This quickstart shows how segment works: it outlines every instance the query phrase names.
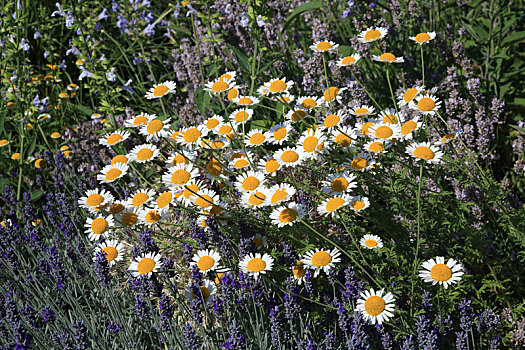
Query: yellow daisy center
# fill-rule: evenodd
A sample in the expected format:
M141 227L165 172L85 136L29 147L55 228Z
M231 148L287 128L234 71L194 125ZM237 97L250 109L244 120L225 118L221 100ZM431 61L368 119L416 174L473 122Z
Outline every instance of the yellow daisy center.
M120 175L121 177L122 172L121 170L116 168L112 168L107 172L105 177L106 179L106 181L113 181L119 177Z
M324 94L324 99L329 102L335 99L337 96L339 92L339 88L337 87L331 87L325 91Z
M292 163L296 162L299 158L299 156L296 151L289 150L284 152L283 153L281 156L281 160L287 163Z
M373 152L379 153L384 151L384 146L382 142L373 142L369 147L368 149Z
M160 131L163 128L164 124L161 120L155 119L148 123L147 128L147 133L149 134L153 134Z
M195 201L196 205L200 206L198 207L206 208L212 205L213 201L213 199L211 196L207 195L200 195Z
M251 98L245 97L243 97L238 100L238 104L245 105L251 105L253 102Z
M343 205L345 204L345 200L344 199L339 197L334 197L336 198L332 198L326 203L325 207L328 212L331 212L338 209Z
M241 123L239 122L243 122L249 119L249 114L247 112L243 111L240 111L236 113L234 118L236 122Z
M219 123L220 122L216 119L211 119L206 122L206 127L211 130L212 129L216 127Z
M425 146L421 146L415 149L413 153L417 158L421 159L430 160L434 158L434 152L428 147Z
M247 191L252 191L256 189L259 186L260 182L257 178L253 176L248 176L250 177L245 178L242 183L242 188Z
M148 118L144 116L137 116L133 121L133 125L137 125L140 126L145 124L148 120Z
M328 252L324 251L318 251L313 255L311 260L313 265L318 266L316 267L321 267L329 265L332 261L332 257L331 256Z
M233 130L231 126L227 125L224 125L219 128L219 133L222 134L227 134L231 132Z
M351 56L346 56L348 57L344 57L341 63L343 64L341 65L350 65L355 63L356 62L355 58Z
M118 252L116 248L112 247L106 247L102 249L106 254L106 258L108 261L112 261L116 259L118 255Z
M186 158L181 154L176 154L178 155L174 156L172 163L172 165L178 165L176 164L186 163Z
M158 212L155 210L150 210L152 211L148 211L145 216L145 221L149 223L154 223L159 221L162 217L162 215Z
M396 56L390 53L384 53L380 57L379 56L380 60L385 61L392 62L396 60Z
M379 126L375 131L375 136L382 139L386 139L392 136L393 135L393 131L390 127L386 126Z
M279 202L287 198L288 194L285 189L279 189L272 195L271 199L271 203L274 204Z
M371 41L376 40L381 37L381 33L377 30L374 29L367 31L364 36L364 40L367 41Z
M48 163L43 159L37 159L35 162L35 167L39 168L43 167Z
M287 223L294 222L297 218L298 214L297 210L290 208L286 209L285 209L279 214L279 218L280 222Z
M221 173L223 168L220 162L214 159L212 160L211 160L207 163L206 168L209 173L214 176L219 176Z
M117 214L121 212L125 209L124 205L120 203L116 203L112 205L111 205L109 209L109 212L113 214Z
M184 141L188 143L192 143L198 140L198 138L202 135L201 131L196 128L189 128L184 134Z
M356 210L360 210L364 208L365 207L365 203L363 201L357 200L352 203L352 207Z
M200 187L196 184L191 184L184 187L183 193L184 197L188 198L188 199L197 193L200 189Z
M336 126L340 121L340 117L334 114L330 114L325 118L324 123L323 123L326 128L330 128Z
M94 193L87 197L86 204L89 206L97 206L104 202L104 197L101 195L97 193Z
M91 229L93 233L97 234L101 234L105 232L108 228L109 225L107 221L103 218L98 218L94 219L91 225Z
M306 117L306 112L303 110L297 110L292 114L291 119L293 122L298 121Z
M389 124L396 124L398 123L398 119L395 115L389 114L384 116L382 121Z
M415 40L419 43L423 43L428 41L432 38L431 37L428 33L420 33L416 35Z
M107 139L107 143L108 145L112 145L116 143L117 143L123 139L124 138L120 135L115 133L115 134L110 135Z
M342 192L346 190L348 188L349 184L348 180L346 178L342 177L336 177L331 183L331 190L335 192Z
M208 288L204 286L200 286L200 291L204 300L208 300L211 294L210 290Z
M238 89L234 88L233 88L229 90L227 96L227 97L230 102L234 101L232 100L237 97L239 93Z
M127 212L129 213L125 213L122 217L122 223L127 226L131 226L135 224L138 220L138 215L132 212Z
M344 148L349 146L352 142L352 139L346 135L341 133L336 136L335 141L337 143L342 147Z
M369 128L375 124L372 122L368 122L364 124L361 128L361 130L362 134L367 135L369 132Z
M54 138L58 138L62 135L58 132L55 132L51 134L51 137Z
M374 247L378 246L378 242L376 240L372 239L369 239L365 241L365 245L368 247Z
M418 109L419 109L426 112L431 111L435 108L435 103L431 98L425 97L420 100L417 105Z
M204 256L200 258L197 263L198 268L203 271L206 271L210 269L214 266L215 262L215 260L209 256Z
M284 91L287 89L287 84L282 80L274 80L270 85L269 90L274 93L276 93Z
M126 156L122 155L118 155L112 158L111 165L114 165L118 163L124 163L124 164L128 162L128 158Z
M173 184L180 185L187 183L190 179L191 175L188 171L183 169L178 169L180 170L177 170L172 174L171 181Z
M306 270L304 267L304 263L301 261L297 261L295 266L293 267L292 272L293 270L293 275L297 278L302 278L306 274Z
M145 193L137 193L132 199L132 205L135 206L140 206L144 204L149 198L149 196Z
M242 158L237 160L236 160L234 164L234 167L240 169L245 167L249 165L249 163L246 158Z
M410 88L404 93L403 98L406 103L410 102L416 95L418 91L416 88Z
M263 259L259 258L252 258L247 264L247 270L251 271L252 272L257 273L264 270L266 267L266 263Z
M321 51L325 51L330 49L332 48L332 44L331 43L326 41L321 41L323 42L318 43L316 47L317 49Z
M308 109L317 106L317 102L313 99L309 98L307 98L302 101L301 106Z
M265 171L268 173L272 173L278 170L280 166L280 164L274 159L269 159L265 164Z
M273 136L275 140L279 141L285 138L287 134L287 129L285 128L279 128L274 131Z
M370 296L365 302L364 306L365 310L368 314L372 316L376 316L382 313L386 306L386 304L382 297L376 296Z
M151 149L147 148L143 148L137 152L137 159L141 161L145 161L149 159L153 156L153 152Z
M430 273L431 276L434 280L442 282L447 281L452 277L452 270L445 264L437 264L432 267Z
M448 134L442 137L441 141L443 142L447 142L455 139L456 135L457 134L451 133L449 134Z
M368 162L367 159L360 157L356 157L356 158L352 160L351 165L352 168L357 170L361 170L367 167L368 166Z
M212 85L211 90L217 93L223 92L224 91L228 89L229 87L228 83L225 82L221 80L216 82Z
M250 144L257 145L258 145L262 144L265 140L266 138L264 134L260 133L256 133L252 135L250 139Z
M145 258L141 259L137 266L137 269L138 273L143 274L147 274L153 272L154 269L156 264L154 259L149 258Z
M261 246L262 246L262 241L263 243L262 237L254 237L253 241L256 247L257 248Z
M164 85L160 85L156 87L155 88L153 92L153 96L157 97L164 96L169 90L170 89L166 86Z
M355 110L355 114L360 115L368 114L369 113L368 109L364 108L359 108Z
M303 150L309 153L313 152L316 148L318 144L318 138L314 136L310 136L306 138L303 143Z
M249 204L256 205L262 205L264 202L266 198L266 196L261 192L256 192L255 194L251 194L248 200Z
M401 131L403 135L407 135L408 134L417 128L417 124L415 121L411 120L404 123L401 128Z

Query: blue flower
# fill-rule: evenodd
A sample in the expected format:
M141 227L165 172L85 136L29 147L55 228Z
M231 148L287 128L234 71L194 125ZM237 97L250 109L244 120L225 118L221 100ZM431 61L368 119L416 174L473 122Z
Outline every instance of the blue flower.
M20 47L23 51L28 52L29 52L30 48L30 46L28 42L23 38L22 39L20 43Z
M110 71L106 73L106 77L108 81L114 82L116 80L116 76L114 72L115 72L115 67L113 67Z
M130 79L124 84L126 85L121 86L121 89L124 90L128 91L130 94L134 94L134 90L131 88L130 84L132 83L132 79Z
M82 71L79 77L79 80L83 80L83 78L88 77L88 78L92 78L94 75L94 74L90 72L83 67L81 66L80 68Z
M66 19L66 22L65 23L68 28L72 26L74 22L75 18L72 15L71 10L70 12L69 10L68 15Z
M98 15L98 21L105 20L107 21L108 16L107 15L107 8L104 8L102 12Z
M263 20L261 15L259 15L256 20L257 22L257 24L259 27L263 27L265 23L265 21Z
M59 15L65 17L66 15L66 14L61 8L60 2L59 4L57 1L56 6L58 9L58 11L54 11L51 15L51 17L53 17L58 14Z
M241 26L245 28L248 27L249 23L249 18L245 15L247 14L243 14L240 22Z

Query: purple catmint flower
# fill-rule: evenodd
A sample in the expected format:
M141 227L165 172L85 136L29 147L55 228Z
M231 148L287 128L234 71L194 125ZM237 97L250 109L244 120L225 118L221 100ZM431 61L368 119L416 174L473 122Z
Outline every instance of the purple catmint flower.
M36 40L37 39L41 37L43 35L38 31L37 30L34 34L33 38Z
M130 85L132 83L132 79L129 79L124 85L120 87L121 89L129 92L130 94L134 94L134 90L133 89Z
M111 277L109 274L110 269L108 261L106 258L106 252L101 251L96 254L94 262L94 267L95 273L97 277L98 282L103 286L108 286L111 282Z
M134 296L135 302L135 314L141 322L149 317L149 312L148 307L144 299L144 295L145 294L141 293Z
M184 325L184 331L183 329L184 337L184 341L185 349L190 350L196 350L200 349L201 345L200 339L199 339L195 330L191 322L189 323Z
M161 327L163 331L166 331L170 329L170 323L172 319L174 312L174 308L172 304L169 296L163 293L160 298L159 303L159 307Z
M30 46L28 42L23 38L22 37L20 44L20 49L21 49L25 52L29 52L30 50Z
M249 19L247 15L245 14L243 14L240 21L240 25L245 28L247 28L249 25Z
M257 25L260 27L263 27L266 22L263 20L261 15L259 15L256 20L257 21Z
M246 342L245 336L241 329L241 326L233 320L231 325L228 328L229 333L229 337L226 342L222 346L227 350L240 350L245 348Z
M98 21L102 21L103 20L107 21L108 16L107 14L107 10L108 12L107 8L104 8L102 12L98 15Z
M65 24L68 28L72 26L75 20L75 18L73 16L71 11L68 11L68 16L66 18Z
M141 32L144 34L149 37L154 35L155 33L155 29L154 31L155 26L156 25L152 23L152 24L147 25L145 29Z
M112 69L106 73L106 77L108 81L113 82L116 80L115 69L115 67L112 67L114 68L110 68Z
M119 321L118 319L114 319L113 321L108 322L107 329L114 333L120 332L119 331Z
M61 7L60 2L59 4L57 1L56 6L58 9L59 10L55 11L51 14L51 17L53 17L57 15L65 17L67 16L65 12L61 9Z
M79 50L76 46L72 46L71 48L66 51L66 56L67 56L72 53L73 54L80 57L81 53Z
M53 322L55 319L55 314L51 307L49 306L45 306L42 311L42 314L44 322L47 323Z
M90 78L94 77L94 74L90 72L83 67L81 65L80 70L81 68L81 74L80 74L78 79L81 80L86 77Z
M72 327L74 332L74 336L75 348L79 350L86 349L87 349L87 337L86 333L87 329L84 323L84 321L80 320L81 321L77 321L73 322Z

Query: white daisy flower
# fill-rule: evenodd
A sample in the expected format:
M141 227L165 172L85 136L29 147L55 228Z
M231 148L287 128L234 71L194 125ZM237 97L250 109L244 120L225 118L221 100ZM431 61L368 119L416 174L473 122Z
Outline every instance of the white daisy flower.
M216 294L217 289L213 283L207 280L204 280L202 286L200 286L200 294L199 296L195 296L194 292L192 289L192 283L190 282L185 289L185 297L190 301L196 298L196 297L201 298L203 298L206 303L206 304L210 304L213 300Z
M338 194L348 192L353 189L357 187L356 177L354 174L346 172L343 172L330 175L327 180L322 181L322 191L326 193L333 194Z
M270 156L268 156L265 158L260 160L258 164L259 170L265 174L268 175L272 175L276 173L280 168L281 166L279 162L274 158Z
M294 202L289 203L284 205L276 208L272 211L269 217L272 221L273 224L279 227L283 227L288 225L290 226L298 222L305 216L305 212L301 205L299 205Z
M241 200L241 204L246 208L257 208L264 207L270 205L269 198L269 193L268 189L263 188L259 188L258 190L250 192L246 192L242 194Z
M173 81L165 81L165 82L158 84L154 85L146 94L145 97L148 99L155 99L160 98L170 93L174 93L176 87L176 83Z
M133 149L131 149L128 155L130 161L134 161L140 163L145 163L151 161L159 155L160 153L159 149L155 145L151 144L143 144L135 146Z
M209 118L205 121L203 122L204 126L208 129L209 132L216 130L223 122L224 124L224 118L221 116L217 115L213 115L213 116Z
M229 115L229 120L236 125L240 125L251 119L251 116L252 118L254 112L253 109L247 108L242 108L234 111Z
M309 48L315 52L320 53L337 51L339 44L337 44L331 41L325 41L327 40L323 41L317 41L312 45Z
M360 243L364 248L371 249L376 249L381 248L383 247L383 243L381 238L380 237L376 235L366 234L361 238Z
M130 135L130 133L126 131L114 131L116 132L106 134L105 136L100 139L99 140L99 144L109 147L116 145L126 140Z
M286 183L280 183L274 185L268 189L268 195L269 205L273 206L285 201L289 199L296 193L296 189L290 185Z
M86 190L85 195L79 198L78 203L83 208L93 211L98 211L102 208L104 208L111 202L115 200L112 194L104 189L101 190L97 189L92 190Z
M337 194L325 200L320 204L318 205L317 210L321 215L335 215L335 212L346 206L350 204L352 198L347 194Z
M232 100L232 102L240 106L250 106L258 104L260 101L257 97L251 96L241 96L239 95Z
M304 132L300 138L297 143L297 148L304 154L305 158L310 158L317 159L325 150L326 136L322 134L321 130L318 129L316 130L309 129Z
M381 55L380 56L372 55L372 60L375 61L389 63L402 63L404 62L404 58L402 57L397 57L391 53L387 53L389 52L385 53L384 53Z
M435 39L436 35L436 33L434 32L423 32L418 34L414 37L409 37L409 39L414 41L420 45L427 43L432 40Z
M363 172L369 170L371 170L374 166L376 162L371 157L368 153L360 153L355 156L352 159L350 163L350 168L355 171L359 171Z
M99 243L95 248L95 256L99 252L103 251L108 262L110 266L111 266L124 259L125 249L124 245L116 240L110 240L103 243Z
M435 145L430 144L432 143L426 142L419 143L417 142L413 142L406 147L406 152L412 156L417 161L423 160L424 161L436 164L441 162L441 159L444 153Z
M287 120L290 122L294 123L303 120L307 117L307 110L306 110L302 108L295 108L294 110L290 110L290 111L286 113L285 118Z
M387 321L393 316L392 311L394 311L394 306L393 301L395 300L392 294L389 292L383 297L384 290L375 291L371 289L360 294L361 298L357 299L357 306L355 311L361 312L361 314L365 320L369 320L373 324L381 324Z
M332 149L337 148L337 146L341 147L341 148L345 149L351 146L355 145L356 140L357 136L353 128L349 126L345 126L343 127L335 128L331 130L330 139L331 143L330 148Z
M221 269L219 262L220 262L221 258L220 254L212 249L208 249L204 250L198 250L196 254L194 255L190 263L193 267L195 264L204 275L210 272L216 271L220 271Z
M260 87L258 88L257 92L261 95L281 94L285 94L289 92L294 83L294 82L290 80L286 81L286 78L276 78L278 79L273 79L265 83Z
M422 123L419 119L419 116L416 116L414 119L405 121L401 126L401 132L402 136L405 140L409 140L413 138L413 132L422 128Z
M336 247L331 250L317 249L306 252L304 256L301 260L303 262L305 267L314 271L314 277L317 277L322 269L327 275L331 269L335 268L335 263L341 263L340 252Z
M413 86L404 90L402 95L398 95L398 105L401 107L407 105L418 95L424 91L424 87L422 86Z
M125 203L125 207L140 207L144 206L153 200L153 196L155 195L155 191L152 189L138 189L132 194L128 198Z
M299 260L296 263L292 268L292 273L294 278L297 282L298 285L301 285L306 274L306 270L303 262Z
M275 125L267 132L268 138L268 142L272 144L282 145L283 143L284 142L288 140L290 133L292 129L291 125L288 123L280 123Z
M262 145L266 142L268 141L268 137L266 132L265 132L261 129L253 129L246 135L245 144L248 147L258 147Z
M438 98L432 94L427 94L423 95L419 95L412 99L409 104L409 108L419 111L423 114L427 114L431 115L435 114L440 107L442 102Z
M115 181L122 177L127 173L128 169L128 165L121 163L117 163L113 165L109 165L105 166L97 176L97 181L104 183L110 183Z
M235 183L235 187L238 191L243 192L253 192L257 190L261 186L265 183L265 178L263 173L252 171L248 171L248 172L239 176Z
M351 55L343 57L337 60L336 64L340 67L345 67L354 65L358 62L361 57L362 56L358 53L356 53Z
M294 167L300 164L304 160L305 156L304 152L298 148L290 148L288 147L275 152L274 157L281 166L282 167L289 166Z
M108 215L107 217L99 216L93 219L93 218L88 217L86 222L84 226L86 228L84 233L88 234L88 238L92 241L97 241L103 238L106 238L109 233L110 229L114 226L114 220L112 215Z
M152 115L145 113L143 113L126 120L125 122L125 126L129 128L138 128L144 125L150 121L156 118L156 115Z
M376 119L368 119L368 121L356 122L355 127L356 133L360 136L368 136L370 132L370 128L375 125L375 124L380 122L380 120Z
M369 131L368 136L383 141L394 140L402 138L401 128L398 124L382 123L376 123L368 129Z
M323 100L321 97L311 96L301 96L303 97L299 97L297 101L297 105L304 109L308 110L321 107L323 104Z
M166 219L167 215L165 214L167 214L165 210L154 209L150 208L144 208L140 210L139 209L138 215L139 221L144 224L148 226L154 225L155 224Z
M458 282L463 277L461 277L464 273L462 270L463 266L453 259L449 259L445 265L444 257L439 256L434 259L426 260L428 261L423 262L422 267L425 269L419 271L419 276L426 282L430 282L434 285L439 283L441 285L446 289L450 285Z
M155 140L159 140L170 135L170 127L169 122L171 121L171 117L163 121L157 118L148 121L140 127L139 133L145 136L148 141Z
M137 257L131 264L128 270L132 275L134 277L145 276L143 275L149 276L153 273L158 271L162 267L161 256L159 253L150 252L150 253L143 254Z
M192 164L178 164L177 166L173 166L168 169L162 176L162 182L167 186L173 189L178 189L182 187L188 183L192 179L198 176L198 171L195 167L194 169Z
M205 85L204 90L209 92L210 95L214 94L215 95L223 93L235 87L236 87L235 81L234 78L219 78L215 80L208 82Z
M354 108L350 108L350 110L349 112L354 115L359 117L363 117L368 116L374 114L375 110L374 106L362 105Z
M346 119L348 117L347 114L340 111L337 112L328 114L318 125L319 127L320 128L326 131L331 131L336 129L333 129L341 125Z
M390 108L386 108L386 109L380 112L378 117L379 121L384 123L391 124L400 124L401 117L400 113L396 112L394 109Z
M384 38L387 34L387 29L382 27L370 27L363 31L358 34L358 41L362 43L367 43L375 41Z
M325 90L325 91L323 95L323 98L327 106L334 102L341 103L342 101L341 93L348 89L347 87L340 88L333 86L332 86Z
M188 127L181 130L181 134L176 138L176 142L186 147L195 146L199 144L202 139L208 135L208 129L204 125L200 125L196 127Z
M363 147L365 152L380 153L387 153L387 149L391 147L392 144L390 142L386 141L370 140L372 141L367 142Z
M274 259L266 253L262 255L259 253L252 254L247 255L239 262L238 266L240 270L244 273L252 276L257 279L261 274L265 274L273 268Z

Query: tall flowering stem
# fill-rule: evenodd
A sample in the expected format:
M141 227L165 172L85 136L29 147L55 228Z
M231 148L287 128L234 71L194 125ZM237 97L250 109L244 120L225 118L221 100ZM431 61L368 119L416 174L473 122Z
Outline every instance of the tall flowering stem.
M418 262L418 257L420 241L421 212L421 191L423 176L423 163L420 164L419 181L417 193L417 228L416 249L414 258L413 269L411 286L411 290L410 299L411 297L410 316L414 315L413 314L413 297L414 283L417 278L416 274L417 270Z

